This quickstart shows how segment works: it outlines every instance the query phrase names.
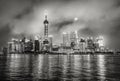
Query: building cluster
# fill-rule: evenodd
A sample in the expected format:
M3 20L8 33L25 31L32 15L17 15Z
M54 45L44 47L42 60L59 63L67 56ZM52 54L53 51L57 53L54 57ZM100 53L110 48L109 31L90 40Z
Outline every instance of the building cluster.
M38 53L44 51L48 52L46 51L52 51L52 39L53 41L52 37L48 37L48 39L42 40L38 40L34 39L36 40L28 39L24 37L22 40L14 39L11 40L11 42L8 42L7 49L9 53L34 53L32 52Z
M39 52L37 53L45 51L43 52L51 52L52 50L53 43L53 39L52 35L49 35L48 32L48 25L49 23L47 19L47 15L45 15L45 19L43 23L44 23L44 37L39 38L36 36L34 40L32 39L28 39L24 37L21 39L12 39L11 42L8 42L7 49L9 53L29 53L32 52L30 53L37 52L35 53Z
M69 33L64 32L62 38L63 36L63 44L62 42L61 47L63 47L65 49L71 49L75 51L84 52L107 52L108 50L106 47L105 49L104 40L103 36L99 36L95 38L93 37L86 37L88 38L79 37L78 32L76 31L73 32L69 32Z
M96 38L91 37L85 38L81 38L78 36L78 32L77 31L73 32L69 32L69 33L64 32L62 35L63 43L62 41L61 45L53 45L53 36L51 35L49 35L48 31L48 27L49 23L47 19L47 15L45 15L45 19L43 23L44 25L44 36L40 38L36 37L33 41L33 39L28 39L24 37L21 39L12 39L9 43L8 41L7 50L10 53L31 53L35 52L33 53L48 52L52 52L56 51L57 52L62 52L60 53L68 51L87 52L92 52L99 51L97 52L103 51L107 51L107 49L105 49L104 44L104 40L102 36L100 36Z

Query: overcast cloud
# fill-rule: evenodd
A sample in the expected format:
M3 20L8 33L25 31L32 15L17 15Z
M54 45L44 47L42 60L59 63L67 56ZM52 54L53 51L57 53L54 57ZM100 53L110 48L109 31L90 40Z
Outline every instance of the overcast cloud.
M120 48L120 26L120 0L0 0L0 38L1 36L0 45L2 46L13 36L24 34L24 35L29 36L36 34L43 34L44 24L43 26L44 15L44 11L47 10L48 14L48 19L50 23L49 28L49 33L53 35L54 35L54 39L56 42L61 41L60 37L61 37L62 32L68 31L72 31L77 30L79 31L80 36L88 36L86 35L93 36L102 35L104 36L106 41L106 45L113 48ZM77 17L79 19L76 21L73 19Z

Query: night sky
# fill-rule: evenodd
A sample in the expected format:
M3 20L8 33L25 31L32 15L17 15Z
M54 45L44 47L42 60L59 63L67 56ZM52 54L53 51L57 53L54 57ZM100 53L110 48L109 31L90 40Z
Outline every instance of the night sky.
M81 37L82 36L97 36L101 35L104 37L106 46L115 49L120 49L120 0L0 0L0 47L4 46L8 40L9 41L12 37L16 36L20 36L22 35L29 36L33 36L38 34L42 35L43 33L44 26L43 24L44 18L44 14L47 9L48 19L50 24L49 25L49 33L53 35L54 35L54 37L55 43L60 42L62 38L61 34L66 31L68 32L78 30ZM76 17L76 22L75 20Z

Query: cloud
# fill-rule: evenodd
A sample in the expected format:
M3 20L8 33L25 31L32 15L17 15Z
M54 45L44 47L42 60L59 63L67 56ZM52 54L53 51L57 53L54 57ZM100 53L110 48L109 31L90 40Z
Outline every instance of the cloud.
M120 28L119 30L120 22L120 1L118 0L12 0L8 1L4 0L1 0L0 3L1 4L0 7L0 29L1 31L3 26L4 27L8 22L11 29L11 32L13 35L20 34L30 35L35 34L43 34L44 27L43 23L44 19L44 12L46 8L48 12L48 19L50 23L49 26L49 33L54 35L56 40L54 41L60 41L61 39L61 33L67 31L71 31L78 30L81 35L85 34L88 35L97 35L101 34L105 36L108 41L108 45L112 47L114 44L114 47L119 47L119 46L115 44L120 42L117 41L120 41ZM79 19L76 21L74 21L75 16L76 17ZM114 38L114 40L111 39Z
M0 29L0 49L2 46L6 46L5 43L9 40L12 35L11 34L11 29L8 24L4 26Z

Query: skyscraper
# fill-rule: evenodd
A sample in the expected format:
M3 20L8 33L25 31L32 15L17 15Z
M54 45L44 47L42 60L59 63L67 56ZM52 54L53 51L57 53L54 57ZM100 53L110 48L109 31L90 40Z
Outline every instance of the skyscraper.
M34 47L35 50L33 51L38 52L39 52L39 40L35 40L34 43L35 47L34 45L35 49Z
M78 42L78 36L77 31L73 31L75 32L70 32L70 41L75 43L76 45Z
M43 23L44 25L44 37L42 50L48 52L46 51L50 51L50 43L48 35L49 35L48 32L48 25L49 23L47 19L47 15L45 15L45 19Z
M81 52L85 52L86 48L86 40L84 38L80 38L79 43L79 48Z
M48 37L48 25L49 23L47 19L47 15L45 15L45 19L43 23L44 23L44 36L47 37Z
M53 36L51 35L49 35L49 39L50 47L50 51L52 51L53 41Z
M65 32L63 32L62 36L63 34L63 46L70 46L69 39L69 34Z

